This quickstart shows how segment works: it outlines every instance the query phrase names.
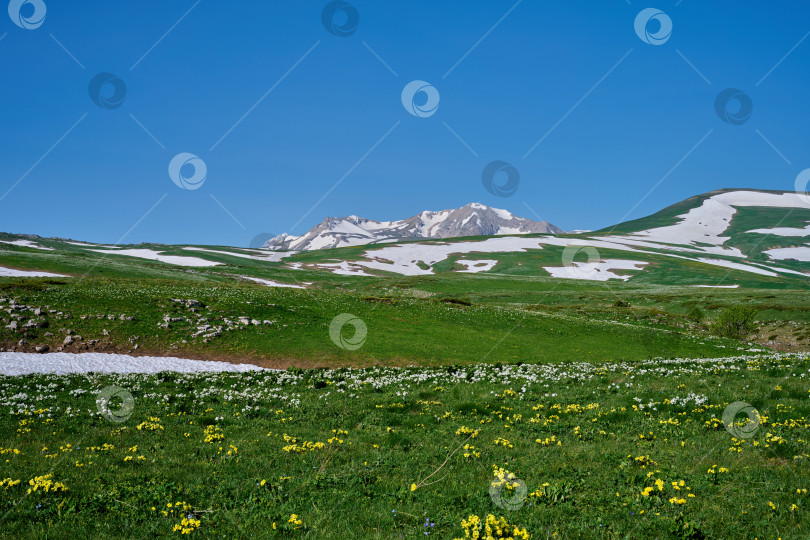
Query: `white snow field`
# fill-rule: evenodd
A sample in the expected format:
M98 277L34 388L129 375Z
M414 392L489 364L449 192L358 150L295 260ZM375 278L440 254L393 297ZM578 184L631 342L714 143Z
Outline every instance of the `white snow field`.
M319 263L315 268L324 268L332 271L332 273L342 275L351 275L370 276L372 275L363 271L362 267L358 267L355 263L350 263L346 261L342 261L339 263ZM292 268L299 269L301 268L300 263L295 263L300 266Z
M803 228L798 228L780 227L768 229L768 228L749 230L748 233L754 233L765 234L788 237L799 237L810 236L810 225L808 225Z
M95 244L73 241L65 241L65 243L82 247L106 248L115 249L120 247L116 245Z
M259 283L263 285L271 287L290 288L304 289L307 288L303 285L309 285L312 283L305 283L302 285L291 284L285 283L259 278L248 276L238 276L244 279Z
M53 251L54 248L45 247L38 244L29 240L21 239L12 241L0 240L1 243L3 243L42 250Z
M217 250L195 247L184 247L183 250L195 251L220 255L224 255L255 260L264 260L270 262L278 262L289 256L293 255L298 252L275 252L268 250L248 250L255 254L252 254Z
M265 369L251 364L232 364L227 362L192 360L173 357L138 357L122 354L92 353L68 353L60 352L40 354L34 353L0 352L0 375L13 376L40 373L63 374L78 374L91 372L108 373L157 373L162 371L183 372L244 372Z
M701 206L691 209L685 214L677 216L682 220L674 225L650 229L629 235L630 238L639 237L655 242L669 244L688 244L693 245L697 242L711 244L717 248L701 247L705 252L740 257L744 255L735 248L721 248L722 244L730 238L721 235L729 228L733 216L737 211L735 207L769 207L792 208L810 208L807 203L795 193L772 194L753 191L740 190L718 194L704 200Z
M781 248L776 248L764 251L770 257L775 260L794 260L806 262L810 262L810 247L804 246L799 247Z
M642 270L644 265L650 264L646 262L615 259L609 259L598 262L573 262L571 266L553 267L542 267L552 275L552 277L598 281L606 281L610 279L619 279L625 281L632 276L626 275L617 275L610 270Z
M424 244L420 243L398 244L367 252L363 255L373 260L364 260L352 261L352 264L372 269L398 273L404 275L425 275L434 273L432 268L423 268L418 264L421 262L429 266L433 265L448 258L450 254L463 253L521 252L530 249L542 249L540 238L499 237L480 241ZM392 264L385 262L379 259L390 260Z
M120 250L98 249L93 249L89 251L92 251L105 254L122 255L152 260L180 266L197 267L205 267L221 265L222 263L207 260L195 257L191 257L170 255L165 255L157 251L149 249L126 249Z
M13 268L0 267L0 277L70 277L68 276L59 274L44 272L13 269Z
M704 258L700 257L695 260L697 260L704 263L727 268L739 270L751 273L773 277L778 275L774 272L760 267L718 259Z

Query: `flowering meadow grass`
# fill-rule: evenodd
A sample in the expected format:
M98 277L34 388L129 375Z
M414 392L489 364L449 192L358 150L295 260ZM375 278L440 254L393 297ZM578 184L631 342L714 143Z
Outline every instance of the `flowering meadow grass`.
M694 360L680 359L598 363L477 365L449 367L263 371L234 374L85 375L0 377L0 523L5 537L150 537L154 536L334 538L490 538L807 538L810 530L810 473L807 434L810 405L810 355L773 355ZM134 398L131 416L118 418L100 412L96 395L110 385L126 389ZM742 416L727 427L721 419L728 405L742 400L756 409L755 421ZM102 412L120 407L115 397Z

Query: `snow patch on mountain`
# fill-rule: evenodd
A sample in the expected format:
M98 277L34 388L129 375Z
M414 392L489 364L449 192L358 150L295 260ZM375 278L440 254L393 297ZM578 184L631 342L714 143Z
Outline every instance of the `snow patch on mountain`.
M610 270L641 270L649 262L614 259L607 259L596 262L573 262L570 266L552 267L543 267L552 277L574 279L597 281L606 281L610 279L619 279L626 282L631 276L629 275L619 275Z
M29 240L23 239L20 239L11 241L4 240L0 240L1 243L5 243L7 244L36 249L50 251L54 251L54 248L46 247Z
M71 374L95 372L100 373L157 373L170 371L186 373L205 372L242 372L255 371L264 369L250 364L232 364L227 362L194 360L171 357L138 357L122 354L98 353L69 353L61 352L44 354L12 352L0 352L0 375L17 376L36 373Z
M270 287L289 288L305 289L306 287L304 285L310 285L313 283L308 282L303 285L299 285L279 282L273 280L269 280L255 277L243 275L239 277Z
M780 227L768 229L769 228L755 229L746 232L789 237L799 237L810 236L810 225L808 225L803 228L798 228Z
M157 261L180 266L197 267L208 267L223 264L221 263L194 257L167 255L157 251L149 249L123 249L117 250L93 249L89 251L92 251L105 254L121 255Z
M20 270L12 268L0 267L0 277L69 277L61 274L45 272L25 270Z
M762 268L735 262L718 259L704 258L700 257L695 260L712 265L739 270L751 273L773 277L777 276L776 273Z
M810 208L808 204L798 194L789 192L778 194L744 190L720 193L705 199L701 205L678 217L681 221L673 225L646 230L627 235L622 239L631 244L639 239L669 245L671 250L673 245L688 245L706 253L743 258L746 256L738 249L722 245L731 238L723 235L730 225L733 217L737 211L736 207L769 207L792 208Z
M805 262L810 262L810 247L804 246L799 247L777 248L764 251L771 259L778 260L795 260Z
M281 253L269 252L266 250L250 250L253 254L217 250L195 247L184 247L183 250L195 251L219 255L224 255L247 259L260 260L264 260L270 262L278 262L287 257L292 255L294 253Z

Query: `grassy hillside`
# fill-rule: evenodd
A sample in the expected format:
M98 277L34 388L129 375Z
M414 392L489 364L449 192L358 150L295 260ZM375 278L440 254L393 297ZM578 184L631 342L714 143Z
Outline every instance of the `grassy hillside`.
M143 244L135 246L97 246L56 239L0 234L0 266L11 269L45 271L65 276L48 278L0 277L0 347L13 350L113 351L140 354L165 354L255 362L270 366L464 365L476 362L567 362L589 358L631 360L653 357L717 357L764 347L790 351L807 350L810 342L808 262L771 260L762 252L769 248L801 246L807 238L749 232L780 227L803 228L810 220L810 208L750 206L751 194L744 194L740 207L717 206L731 216L729 224L700 229L700 220L711 222L711 216L696 217L685 232L684 250L663 241L629 244L605 231L558 237L526 235L521 238L474 237L342 248L285 255L232 247ZM723 308L742 304L757 310L758 330L744 336L748 343L714 337L710 328ZM614 234L672 225L682 215L724 190L693 197L650 216L608 229ZM330 335L329 327L344 312L360 319L367 333L359 348L344 349L336 344L351 334ZM606 281L552 278L550 274L570 276L589 265L604 265L593 271ZM340 275L323 266L335 262L371 275ZM490 260L484 272L469 274L467 265ZM165 258L164 262L134 256ZM734 247L745 257L735 257Z
M277 288L195 272L180 279L151 278L35 279L7 278L0 281L0 310L15 300L20 329L7 329L12 314L0 311L0 344L9 349L30 350L43 345L68 351L89 350L181 355L196 358L220 358L279 366L402 364L465 364L478 361L507 362L567 361L591 358L638 359L653 356L722 356L751 348L743 343L711 337L707 324L723 307L743 303L760 308L760 321L775 328L777 338L791 341L800 349L808 343L808 292L796 290L701 289L639 284L582 282L529 276L474 275L454 273L431 276L384 278L336 277L305 289ZM350 352L334 345L327 331L334 316L347 312L362 318L369 331L362 349ZM219 335L207 338L197 330L202 325L223 327ZM73 344L63 345L68 334L82 336ZM177 300L197 300L203 305L193 308ZM41 327L21 328L29 319L40 323ZM261 324L241 324L240 316ZM166 316L177 321L164 322Z
M667 207L655 213L645 217L620 223L595 231L596 234L625 234L674 224L678 221L677 217L686 213L690 210L700 206L708 197L738 190L729 188L717 190L690 197ZM750 219L740 228L750 226L749 228L776 227L786 213L801 212L796 210L761 207L754 207L757 209L743 208L746 212L751 211L751 217L759 217L759 219ZM743 190L761 193L779 194L788 193L784 191L752 189ZM786 220L781 226L790 226ZM734 222L739 217L735 215Z

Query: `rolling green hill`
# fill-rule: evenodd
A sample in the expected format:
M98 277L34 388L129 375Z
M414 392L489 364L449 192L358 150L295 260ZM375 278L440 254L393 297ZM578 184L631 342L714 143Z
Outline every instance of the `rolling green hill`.
M807 262L770 258L765 250L803 245L807 237L751 231L758 229L802 229L810 219L809 208L741 205L724 205L698 219L713 223L727 211L733 218L709 236L685 236L682 242L667 243L668 228L693 219L680 217L717 201L716 196L758 197L725 190L692 198L652 216L595 233L556 236L476 237L292 253L278 253L223 246L158 245L103 246L60 239L0 234L0 348L22 351L44 350L125 352L254 362L267 366L461 364L476 362L554 362L593 358L634 360L654 356L722 356L765 347L793 351L807 350L810 340ZM713 336L709 325L724 307L743 304L757 308L760 329L745 343ZM341 313L354 314L367 326L367 337L358 350L344 350L329 338L329 324ZM782 192L745 192L785 198ZM30 271L54 275L30 277Z

